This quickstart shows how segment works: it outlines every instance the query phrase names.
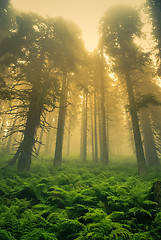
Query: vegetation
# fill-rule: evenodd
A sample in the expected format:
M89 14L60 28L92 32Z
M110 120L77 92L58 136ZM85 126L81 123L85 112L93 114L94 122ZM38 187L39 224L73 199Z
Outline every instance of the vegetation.
M12 168L9 170L1 169L0 199L1 203L0 214L0 233L1 239L28 239L57 239L61 240L68 239L127 239L160 239L161 233L160 222L161 224L161 215L160 208L157 202L153 200L151 189L153 184L160 175L160 170L151 173L149 177L143 180L137 176L137 167L132 158L127 158L126 163L115 158L112 163L107 167L95 165L88 161L83 167L80 161L64 160L63 166L56 170L52 168L52 159L42 159L40 158L33 163L30 173L23 174L19 174Z
M97 47L91 54L85 49L81 29L74 23L61 17L43 17L33 13L25 13L14 10L10 0L1 0L0 5L0 155L1 162L0 175L0 239L5 240L103 240L107 239L112 240L161 240L161 171L160 167L161 145L161 86L160 82L161 36L160 13L161 9L159 1L147 0L143 7L145 11L138 10L129 6L116 6L107 10L100 20L99 25L100 40ZM145 29L145 18L149 19L148 26L151 31L151 40ZM144 47L150 42L154 47Z

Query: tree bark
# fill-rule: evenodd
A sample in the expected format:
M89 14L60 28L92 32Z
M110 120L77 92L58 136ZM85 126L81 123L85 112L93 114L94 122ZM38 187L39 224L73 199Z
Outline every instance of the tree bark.
M42 109L43 107L41 97L42 97L39 91L38 87L34 86L32 90L31 100L30 103L29 110L27 115L27 119L26 126L24 132L24 136L21 146L20 152L18 158L18 163L17 167L19 171L28 171L30 170L32 151L33 153L33 149L35 142L35 135L40 122L40 117L42 113Z
M94 96L94 129L95 139L94 137L95 143L95 152L94 150L95 154L95 163L98 163L98 148L97 141L98 143L97 136L97 100L96 91L95 89Z
M83 106L81 107L83 107L82 112L82 125L81 129L82 127L81 132L81 148L80 157L83 162L86 162L87 158L87 105L88 101L87 98L87 94L88 93L84 94Z
M100 157L99 155L100 159L100 162L103 162L103 153L102 138L102 124L101 119L102 121L101 116L101 110L100 101L100 97L101 96L97 95L97 100L98 98L97 104L98 112L97 110L98 114L98 118L99 132L99 143Z
M150 116L147 109L142 109L140 112L140 119L142 132L143 138L144 147L146 159L147 162L149 167L158 167L159 165L159 159L158 157L156 148L154 140L154 136L153 134L151 125L150 120Z
M67 99L67 74L68 73L64 72L62 88L61 96L60 101L60 105L58 119L57 133L56 140L55 154L53 164L55 166L61 166L62 158L63 140L64 135L65 119L66 115Z
M102 143L102 161L104 164L108 164L109 160L108 150L107 148L108 144L107 146L106 129L106 122L105 105L105 96L104 87L105 89L104 80L104 63L103 56L101 56L102 60L101 58L101 73L100 86L101 100L100 98L101 102L101 131L102 139L101 137Z
M94 145L94 138L93 123L93 111L92 100L90 97L90 101L91 115L91 138L92 152L92 159L94 163L95 160Z
M142 141L141 138L140 129L138 119L137 111L136 109L134 96L132 83L130 77L130 75L127 68L126 70L124 70L125 75L125 79L126 83L128 96L130 105L130 113L132 122L132 126L134 138L136 154L138 167L138 174L142 176L146 175L147 169L147 167L144 154Z

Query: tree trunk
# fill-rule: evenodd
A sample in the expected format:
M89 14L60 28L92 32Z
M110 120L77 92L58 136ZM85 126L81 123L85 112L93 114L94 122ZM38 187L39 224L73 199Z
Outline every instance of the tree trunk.
M107 145L108 159L109 159L110 152L109 147L109 124L108 115L106 112L106 139Z
M147 109L142 109L140 113L140 117L142 133L143 137L144 148L145 152L146 160L148 164L148 166L153 167L158 167L159 165L159 159L157 153L156 147L155 145L154 138L150 121L150 117Z
M103 58L102 56L101 63L101 73L100 86L101 102L101 131L102 139L101 137L102 143L102 161L104 164L108 164L109 160L109 157L107 147L106 129L106 122L105 105L105 98L104 87L105 89L104 82L104 65Z
M19 171L26 171L30 170L31 160L33 149L35 142L35 137L36 131L39 125L40 121L40 117L42 113L42 105L41 96L38 90L35 85L35 89L33 86L32 93L29 109L27 116L27 120L26 125L24 132L24 137L22 142L20 146L20 149L18 153L16 151L16 153L18 156L18 165L17 167Z
M101 119L102 121L101 116L101 110L100 101L100 97L101 96L97 95L97 99L98 99L97 103L98 113L98 118L99 132L99 143L100 157L100 161L103 162L103 150L102 141L103 143L102 136L102 123Z
M91 115L91 138L92 152L92 159L94 163L95 160L94 145L94 138L93 123L93 111L92 100L90 97L90 101Z
M60 101L60 105L58 119L57 134L56 141L55 154L53 164L55 166L61 166L62 158L63 140L64 135L65 119L66 115L67 99L67 73L64 72L62 88L61 96Z
M95 163L98 163L98 152L97 137L97 99L95 98L97 98L96 94L96 90L95 89L94 96L94 129L95 139L94 137L95 143L95 152L94 150L95 154L95 158L93 159L95 159Z
M82 159L82 158L83 152L82 154L83 150L83 139L84 129L84 125L85 111L85 97L83 93L82 111L81 116L81 129L80 144L80 159Z
M80 156L82 161L85 162L86 162L87 158L87 101L88 103L87 96L87 92L84 97L82 109L82 125L81 129L82 127L81 132L81 149Z
M134 138L136 154L138 167L138 171L139 175L143 176L146 175L147 169L146 163L144 155L143 146L141 138L140 130L137 113L133 91L132 81L131 83L130 75L127 69L123 72L125 72L125 78L127 89L130 106L130 113L132 122L132 126Z

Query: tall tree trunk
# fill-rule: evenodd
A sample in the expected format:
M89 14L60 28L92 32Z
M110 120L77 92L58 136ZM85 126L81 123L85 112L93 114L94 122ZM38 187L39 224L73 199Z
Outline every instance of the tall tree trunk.
M93 123L93 111L92 100L90 97L90 101L91 115L91 138L92 152L92 159L94 163L95 160L94 145L94 138Z
M106 138L107 146L108 158L109 160L109 152L110 154L109 145L109 124L108 115L106 112Z
M60 105L58 117L57 135L56 140L55 154L53 164L55 166L60 166L62 161L62 157L63 141L64 134L65 122L66 113L67 101L67 74L68 73L64 72L63 79L62 89L60 101Z
M127 89L130 106L130 113L132 122L132 126L134 138L136 154L138 167L138 171L139 175L145 176L144 175L146 174L147 170L146 162L145 159L144 155L143 146L141 138L140 129L138 120L137 111L136 109L134 96L132 83L131 80L130 75L127 69L125 69L125 78Z
M158 167L159 165L159 159L158 157L156 148L154 140L154 136L152 130L151 124L150 121L150 117L149 113L147 109L142 109L140 112L140 117L141 127L142 131L143 139L145 154L148 165L148 166L153 167Z
M98 118L99 132L99 144L100 156L100 160L103 164L103 150L102 141L103 143L102 136L102 123L101 119L102 121L101 116L101 110L100 101L100 97L101 96L97 95L97 101L98 99L97 104L98 112L97 110L98 114Z
M85 111L85 96L83 93L82 111L81 116L81 134L80 138L81 136L80 141L80 159L82 159L82 158L83 152L82 154L83 150L83 139L84 129L84 125Z
M104 164L108 164L109 160L109 158L107 146L106 129L106 122L105 105L105 95L104 88L105 90L104 79L105 81L104 76L104 60L102 56L101 63L101 75L100 84L101 104L101 131L102 139L101 137L102 141L102 161Z
M98 143L97 138L97 102L96 89L94 92L94 129L95 139L94 137L95 143L95 152L94 150L95 154L95 158L94 158L96 163L98 163L98 148L97 141Z
M31 100L30 103L29 110L27 115L27 119L26 126L24 132L24 136L23 140L21 144L20 150L18 158L18 166L17 166L19 171L26 171L30 170L31 160L33 149L35 142L35 135L40 122L40 117L42 113L42 104L41 95L38 89L35 85L32 90Z
M80 156L82 161L85 162L86 162L87 158L87 107L88 101L87 94L88 93L84 94L83 106L81 107L83 107L82 112L83 110L82 115L82 123L81 136L82 134L81 139L81 151Z

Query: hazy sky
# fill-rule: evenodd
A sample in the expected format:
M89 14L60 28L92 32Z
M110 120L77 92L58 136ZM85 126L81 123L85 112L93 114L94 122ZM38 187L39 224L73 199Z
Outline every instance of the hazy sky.
M45 16L47 15L55 17L60 16L70 19L79 25L82 30L83 36L85 43L86 48L91 52L97 45L98 39L98 35L97 31L98 27L98 23L101 17L107 9L111 6L115 4L125 4L138 6L145 1L143 0L11 0L15 8L20 10L27 11L32 11L40 14Z

